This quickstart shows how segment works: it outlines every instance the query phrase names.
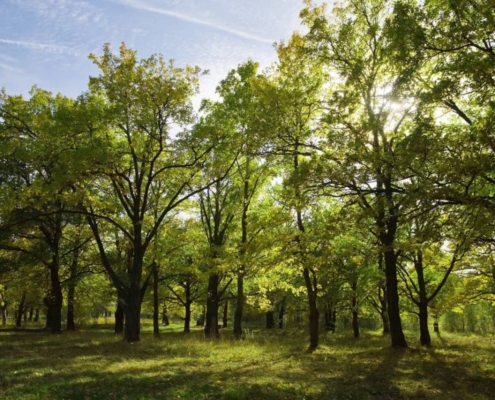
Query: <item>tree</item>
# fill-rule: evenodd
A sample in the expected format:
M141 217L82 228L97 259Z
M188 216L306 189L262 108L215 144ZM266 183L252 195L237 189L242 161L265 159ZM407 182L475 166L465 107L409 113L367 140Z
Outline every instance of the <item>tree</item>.
M412 140L415 113L416 98L405 89L400 69L390 57L387 21L391 5L388 1L377 0L357 1L352 0L340 7L336 7L331 17L326 16L324 7L316 7L309 2L301 14L303 21L310 29L305 42L307 51L322 62L332 78L328 83L329 92L325 101L327 112L323 121L327 137L318 144L321 152L315 161L313 178L317 186L329 189L329 195L352 198L373 222L373 232L380 244L384 257L384 269L386 281L387 303L392 347L407 347L400 316L397 271L397 258L400 251L396 244L397 234L403 223L416 208L415 197L419 189L410 181L411 172L409 168L420 149Z
M285 178L285 187L284 200L293 211L295 230L293 238L296 245L296 261L301 268L308 296L309 316L310 350L316 349L318 345L318 329L319 312L317 307L318 289L318 282L316 270L310 263L305 246L305 218L310 212L312 198L305 183L306 179L308 160L315 150L314 140L317 140L318 130L317 118L321 112L319 98L324 80L320 64L303 52L304 40L299 34L294 34L287 45L282 43L278 47L279 62L271 77L267 77L263 87L264 95L263 104L265 116L266 132L272 132L271 140L266 145L265 154L282 157L280 174Z
M190 97L197 91L199 68L187 67L183 69L175 67L172 62L166 63L161 56L152 56L138 62L136 52L121 44L119 55L113 54L107 43L102 56L89 56L101 71L101 76L90 78L90 92L80 100L86 107L87 137L81 151L87 154L91 182L87 180L76 189L82 192L85 213L99 250L103 266L118 291L125 313L124 339L129 342L138 341L140 336L140 314L142 299L151 275L142 280L146 257L151 244L163 224L167 223L171 211L176 209L185 201L203 190L206 184L200 180L201 166L219 138L194 135L186 131L175 133L173 127L185 128L194 121ZM108 254L104 230L107 224L118 231L119 239L126 242L131 256L124 280L117 272L117 266L113 265Z
M0 96L0 114L3 149L1 170L6 179L2 183L3 203L1 221L4 241L0 248L7 250L30 254L46 267L50 273L50 290L44 301L50 312L52 333L61 333L62 307L63 302L60 275L62 264L62 255L69 249L64 249L63 232L70 222L64 214L67 207L66 196L70 192L74 177L68 167L73 157L77 133L74 122L76 105L74 101L59 94L54 96L49 92L33 87L29 101L19 96L9 96L3 91Z

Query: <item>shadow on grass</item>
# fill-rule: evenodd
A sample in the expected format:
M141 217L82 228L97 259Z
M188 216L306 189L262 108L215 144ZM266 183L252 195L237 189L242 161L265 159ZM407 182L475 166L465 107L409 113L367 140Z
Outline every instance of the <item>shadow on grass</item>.
M158 341L150 334L143 334L142 342L132 344L124 343L118 336L95 329L90 332L77 332L54 336L42 333L38 335L15 333L0 335L0 399L169 399L173 398L190 399L366 399L386 400L399 399L493 399L495 371L483 369L481 360L489 359L495 346L489 342L483 349L466 347L466 342L452 343L445 342L431 349L398 350L389 348L387 339L379 336L366 336L357 341L338 335L322 335L320 348L312 353L306 353L305 334L294 331L285 336L283 331L254 330L249 340L234 341L226 334L221 341L206 341L199 330L187 335L177 332L165 332Z

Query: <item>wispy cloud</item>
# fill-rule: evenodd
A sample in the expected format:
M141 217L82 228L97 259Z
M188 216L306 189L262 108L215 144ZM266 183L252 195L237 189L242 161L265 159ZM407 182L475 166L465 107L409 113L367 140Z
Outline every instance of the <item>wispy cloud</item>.
M242 31L234 29L212 22L192 17L178 12L155 7L139 0L111 0L111 1L141 10L164 15L180 20L194 24L204 26L231 34L242 38L264 43L269 43L271 44L275 41Z
M62 54L77 55L67 47L53 44L40 43L36 42L15 40L7 39L0 38L0 43L34 50L58 54Z
M14 73L22 73L25 72L21 69L5 63L1 62L0 63L0 70L1 70Z

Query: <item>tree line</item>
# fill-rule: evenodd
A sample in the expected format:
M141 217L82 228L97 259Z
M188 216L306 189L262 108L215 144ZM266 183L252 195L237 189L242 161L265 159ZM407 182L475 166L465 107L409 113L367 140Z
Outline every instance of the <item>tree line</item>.
M100 287L117 300L117 329L129 343L139 340L143 298L153 291L154 331L159 334L159 312L163 298L184 308L185 332L189 329L194 304L204 304L204 332L207 337L219 337L219 308L227 300L235 304L233 334L240 339L246 304L280 314L281 325L288 306L304 297L311 349L318 347L321 313L328 329L333 329L337 312L350 312L355 337L359 337L359 312L365 307L374 309L394 347L407 347L401 316L406 312L418 315L421 345L431 344L427 313L438 315L467 303L494 298L495 286L493 219L495 180L494 134L495 108L495 9L491 1L346 0L330 10L307 1L300 15L305 31L276 46L279 61L263 72L252 59L234 69L217 85L218 100L204 100L196 112L190 99L199 93L198 79L203 72L197 67L180 67L158 55L139 60L136 52L122 44L116 54L107 43L101 55L89 55L101 74L89 79L88 89L75 99L34 87L28 99L1 91L0 102L0 303L4 314L14 286L21 317L29 299L42 299L51 331L60 334L65 291L68 329L75 329L77 300Z

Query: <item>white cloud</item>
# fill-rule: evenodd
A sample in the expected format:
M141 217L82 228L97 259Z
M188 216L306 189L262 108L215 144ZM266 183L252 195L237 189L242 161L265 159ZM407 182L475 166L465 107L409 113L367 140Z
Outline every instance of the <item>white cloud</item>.
M150 5L140 0L111 0L111 1L141 10L158 14L166 15L167 16L194 24L204 26L228 33L242 38L264 43L272 44L274 40L265 38L243 31L227 27L217 23L204 20L188 16L179 12L156 7Z
M52 53L57 54L66 54L77 55L70 50L68 47L52 44L41 43L29 41L23 41L7 39L0 38L0 43L34 50Z

